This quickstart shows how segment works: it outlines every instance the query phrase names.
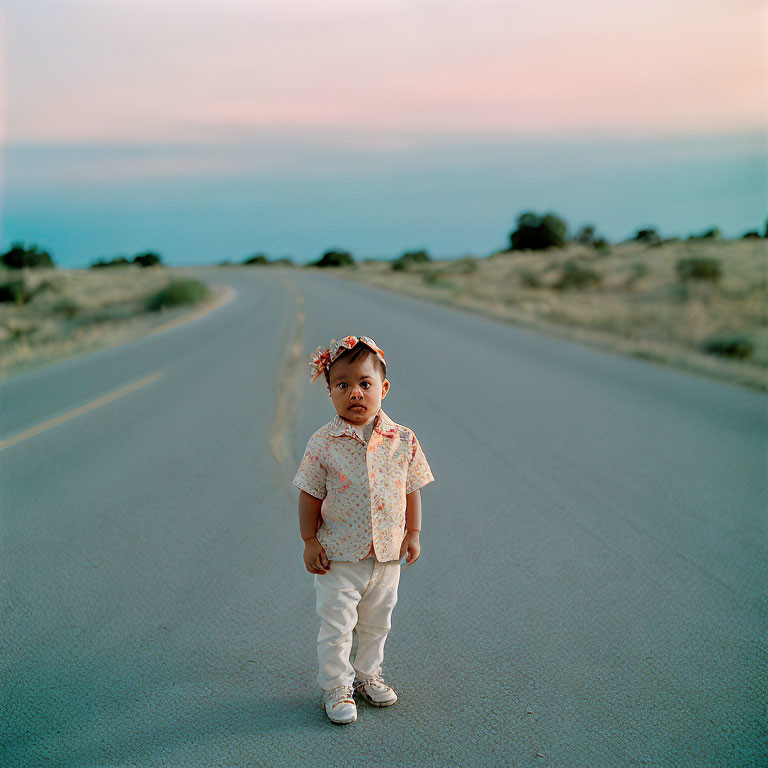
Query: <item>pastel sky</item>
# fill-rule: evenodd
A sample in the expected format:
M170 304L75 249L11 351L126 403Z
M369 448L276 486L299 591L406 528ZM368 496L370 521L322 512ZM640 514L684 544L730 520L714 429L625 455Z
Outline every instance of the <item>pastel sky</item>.
M138 0L17 0L5 4L6 136L9 141L149 139L193 140L246 134L251 128L339 128L373 132L466 132L673 131L760 128L766 119L765 3L760 0L263 0L257 2Z
M761 134L766 126L766 4L761 0L264 0L252 2L229 0L5 0L0 15L2 47L2 124L7 174L24 171L18 148L78 147L76 161L60 153L46 166L38 160L36 182L47 189L56 184L198 176L211 173L296 171L309 166L355 167L360 155L397 159L425 147L460 143L466 150L515 140L636 139L712 135ZM88 147L131 147L128 152L82 153ZM14 178L6 178L5 199L14 193ZM16 230L6 214L4 230ZM142 146L168 150L135 151Z

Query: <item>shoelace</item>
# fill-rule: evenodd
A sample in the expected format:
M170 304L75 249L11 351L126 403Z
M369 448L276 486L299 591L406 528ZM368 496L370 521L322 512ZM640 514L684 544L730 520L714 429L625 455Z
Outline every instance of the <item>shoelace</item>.
M354 690L356 690L365 685L369 684L375 687L378 685L387 688L386 684L384 683L381 675L377 675L376 677L370 678L364 680L358 681L353 684Z
M333 708L340 703L344 702L347 703L354 703L354 689L349 686L340 686L331 690L326 701L332 701L331 708Z

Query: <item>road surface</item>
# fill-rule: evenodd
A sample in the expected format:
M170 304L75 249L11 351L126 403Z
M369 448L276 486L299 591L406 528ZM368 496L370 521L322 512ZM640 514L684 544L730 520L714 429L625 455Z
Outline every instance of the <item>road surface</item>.
M477 317L300 270L251 269L205 271L210 280L234 286L236 299L209 315L166 333L9 379L0 386L2 499L3 766L442 766L755 766L767 764L768 626L766 396ZM383 405L390 417L415 429L437 480L423 490L422 558L404 572L385 659L385 675L401 696L395 707L378 710L361 705L357 723L339 728L325 719L315 681L317 629L312 578L303 568L293 475L309 435L334 415L322 383L309 384L305 360L315 347L347 333L371 335L387 353L392 387ZM75 417L23 437L27 430L75 412Z

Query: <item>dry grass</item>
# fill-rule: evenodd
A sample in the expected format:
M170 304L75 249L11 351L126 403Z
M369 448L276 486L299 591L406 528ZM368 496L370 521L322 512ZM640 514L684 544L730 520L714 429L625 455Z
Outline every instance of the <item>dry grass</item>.
M7 376L34 367L71 358L101 348L115 346L150 333L172 320L190 311L190 305L154 312L147 311L146 301L181 272L175 268L126 266L119 268L88 270L44 269L0 270L0 283L23 278L33 297L25 304L0 303L0 375Z
M433 262L404 272L393 271L388 262L366 262L354 268L334 269L334 275L481 313L567 338L589 343L763 391L768 389L768 294L766 240L668 242L656 247L634 242L618 244L604 254L588 246L574 244L543 252L504 252L485 258ZM703 351L704 340L723 334L738 334L748 337L754 345L753 357L747 361L722 357ZM675 268L677 260L691 257L715 258L720 261L723 275L719 282L679 281ZM568 261L599 274L601 282L593 287L556 289Z

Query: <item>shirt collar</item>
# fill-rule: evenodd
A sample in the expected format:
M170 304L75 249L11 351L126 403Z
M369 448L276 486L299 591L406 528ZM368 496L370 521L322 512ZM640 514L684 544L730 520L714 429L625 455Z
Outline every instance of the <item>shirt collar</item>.
M388 417L381 407L374 419L374 431L385 437L394 437L397 433L397 425ZM355 432L353 425L345 422L337 413L330 425L329 433L331 436L338 437L345 435L354 436Z

